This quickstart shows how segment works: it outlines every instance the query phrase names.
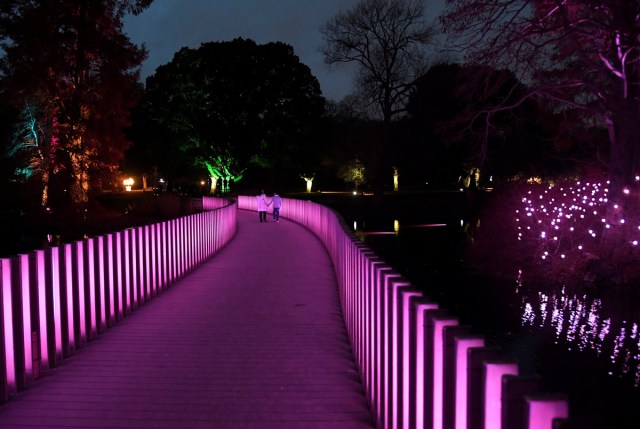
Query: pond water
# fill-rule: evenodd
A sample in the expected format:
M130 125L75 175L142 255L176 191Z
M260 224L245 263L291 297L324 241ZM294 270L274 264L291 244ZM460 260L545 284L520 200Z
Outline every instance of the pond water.
M416 286L477 333L484 336L488 344L500 347L507 357L517 360L522 374L539 374L544 391L566 394L569 399L571 416L587 416L591 427L612 429L640 427L637 411L640 407L640 322L637 301L623 291L571 291L560 284L527 284L521 267L511 267L494 276L490 273L478 274L465 260L465 249L469 244L468 223L461 221L462 211L454 211L444 215L441 211L395 204L356 209L354 205L334 204L334 208L341 213L363 242Z

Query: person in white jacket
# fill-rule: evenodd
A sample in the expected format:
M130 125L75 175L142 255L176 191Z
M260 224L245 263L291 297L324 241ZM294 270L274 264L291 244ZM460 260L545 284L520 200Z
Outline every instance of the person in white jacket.
M257 209L259 216L259 221L262 222L267 222L266 218L268 205L267 203L267 199L266 195L264 191L261 191L261 194L257 195L256 200L257 205Z

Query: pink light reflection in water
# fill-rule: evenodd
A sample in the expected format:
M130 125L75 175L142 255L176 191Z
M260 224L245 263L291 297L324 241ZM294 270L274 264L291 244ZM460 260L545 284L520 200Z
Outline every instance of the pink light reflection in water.
M577 349L581 352L590 352L607 359L610 374L629 376L636 388L640 386L640 344L638 340L638 322L624 319L622 308L631 306L632 302L619 303L610 296L602 299L591 297L586 294L568 293L564 287L556 293L539 292L529 295L523 294L521 308L521 325L537 329L551 329L555 335L557 343L562 344L569 350ZM634 312L626 310L627 315L633 317Z

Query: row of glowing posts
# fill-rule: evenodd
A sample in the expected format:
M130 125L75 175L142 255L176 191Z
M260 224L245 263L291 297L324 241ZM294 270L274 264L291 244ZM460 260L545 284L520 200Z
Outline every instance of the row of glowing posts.
M510 427L513 422L528 419L524 428L551 429L554 419L568 417L567 400L561 395L524 395L517 387L526 385L531 393L537 393L535 386L528 377L518 377L517 363L499 361L499 352L485 346L483 338L470 335L468 328L459 325L457 319L450 316L435 303L427 301L422 294L379 261L372 258L365 269L358 269L352 264L346 264L349 272L345 281L345 317L366 389L380 427L398 429L420 428L491 429ZM527 404L519 408L528 410L526 417L513 411L509 414L503 408L514 398ZM515 386L515 392L505 397L506 376L514 376L508 381ZM482 385L482 393L473 395L469 388ZM470 374L482 371L481 380L470 380ZM359 262L362 258L355 252L349 252ZM482 358L484 352L484 359L472 359L473 354ZM368 290L361 285L370 285ZM511 422L506 427L505 420Z
M203 213L83 240L0 260L1 345L0 362L0 401L6 400L37 378L41 369L48 369L135 309L156 295L199 263L218 250L232 238L236 228L236 205L227 205L226 209ZM208 205L222 208L223 204L209 201ZM39 325L33 326L34 319Z
M428 301L375 256L358 240L345 233L343 240L337 240L331 229L340 228L339 224L326 209L312 203L291 200L286 202L288 217L305 225L323 239L340 275L342 307L346 324L367 393L380 427L389 428L425 427L430 428L500 428L504 419L502 408L505 386L519 386L531 384L529 378L518 376L517 364L499 361L480 337L465 335L466 330L434 303ZM520 397L520 401L526 401L527 419L524 428L550 428L554 419L568 416L567 400L563 396L533 395ZM444 351L452 346L445 344L446 334L461 333L455 337L455 383L453 388L445 383L445 366L452 365L451 359L446 359ZM253 198L239 199L239 208L255 210ZM482 383L470 380L470 374L482 373ZM473 395L468 389L472 386L482 385L482 391ZM475 359L476 368L470 368L474 356L482 358L483 353L490 353L483 359ZM480 398L484 398L479 412Z
M526 418L515 411L505 415L505 386L515 386L509 396L526 403L521 408L528 411L523 429L551 429L554 419L568 418L568 405L564 395L540 395L529 377L519 376L517 363L500 361L496 353L474 363L481 366L482 381L470 380L469 375L480 370L472 368L472 355L480 355L487 350L483 338L469 335L466 328L458 325L458 321L450 316L435 303L431 302L382 262L360 242L348 236L344 242L347 250L343 251L341 299L346 324L367 395L379 427L398 429L423 428L442 429L447 428L464 429L503 429L515 419ZM468 389L483 384L483 393L473 395ZM455 370L454 387L444 376ZM532 393L525 396L521 386L526 386ZM295 220L297 216L288 209L287 214ZM478 413L478 401L485 405ZM456 349L454 355L449 351L452 347ZM470 394L475 402L469 403Z
M563 395L536 395L535 383L531 383L527 377L519 377L517 363L499 360L499 351L485 347L484 338L470 335L467 328L459 325L457 319L450 316L435 303L423 299L422 294L401 280L391 280L386 290L391 294L392 309L384 326L391 326L390 334L392 343L390 365L385 371L385 383L391 383L390 403L386 404L385 409L390 411L384 417L384 427L408 429L414 427L441 429L449 426L458 429L476 428L493 429L510 428L514 420L527 419L525 428L552 428L554 418L568 418L568 405ZM509 415L503 408L509 399L524 401L527 415ZM505 395L508 376L511 384L527 386L532 394L524 395L516 390L515 394ZM482 384L483 394L474 396L468 389ZM474 372L482 372L481 381L469 379ZM478 413L478 401L482 402L483 409ZM444 379L452 374L455 381ZM415 348L416 356L411 356L411 350ZM471 396L476 404L468 403ZM414 378L415 390L411 391ZM474 354L480 357L471 359Z
M432 429L500 429L504 427L528 429L551 429L555 419L568 418L568 404L564 395L544 395L537 392L537 378L519 375L517 363L500 360L500 351L486 346L483 338L469 334L469 328L462 326L435 303L428 300L375 255L343 225L329 209L311 202L285 199L286 217L304 225L320 238L331 255L338 276L343 316L368 399L379 427L387 429L427 428ZM240 195L238 202L239 209L256 210L254 197Z

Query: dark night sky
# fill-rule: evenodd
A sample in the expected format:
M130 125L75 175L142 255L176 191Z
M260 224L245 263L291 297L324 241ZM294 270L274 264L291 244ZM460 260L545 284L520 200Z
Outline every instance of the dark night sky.
M126 17L124 29L133 43L145 45L149 53L148 58L142 67L142 79L153 73L158 66L170 62L175 52L183 47L196 48L202 43L216 41L228 41L238 37L251 39L260 44L278 41L290 44L301 62L309 66L313 75L319 80L323 94L330 99L339 100L351 92L353 77L353 67L340 66L331 70L324 64L322 56L318 50L322 43L320 27L339 12L351 9L359 0L156 0L141 15ZM427 0L427 15L433 16L434 7L430 5L443 0Z

